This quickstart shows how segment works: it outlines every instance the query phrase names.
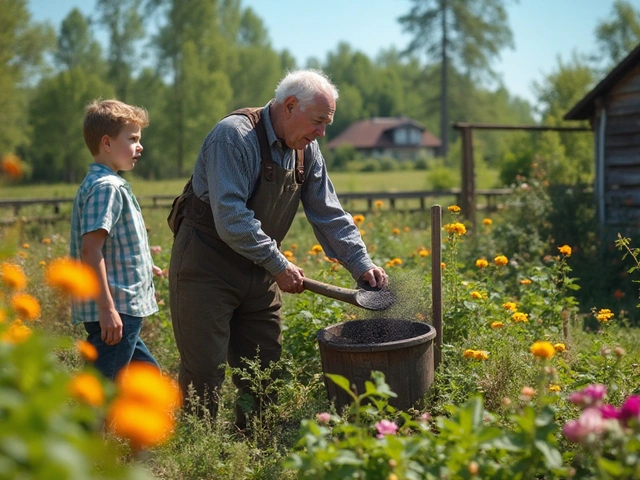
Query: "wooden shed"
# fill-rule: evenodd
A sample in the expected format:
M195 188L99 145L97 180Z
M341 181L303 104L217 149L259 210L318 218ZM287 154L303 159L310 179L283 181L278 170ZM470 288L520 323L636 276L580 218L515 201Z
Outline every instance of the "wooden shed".
M589 120L594 133L595 169L595 190L599 223L604 232L615 234L619 231L627 233L640 232L640 46L639 45L563 117L567 120Z

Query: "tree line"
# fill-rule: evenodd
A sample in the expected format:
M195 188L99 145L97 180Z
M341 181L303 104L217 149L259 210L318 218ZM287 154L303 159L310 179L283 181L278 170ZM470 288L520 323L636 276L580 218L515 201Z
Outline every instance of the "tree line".
M115 98L147 108L152 123L143 133L144 155L134 174L157 179L189 175L203 138L219 119L237 107L266 105L277 82L287 70L304 67L319 68L327 72L340 89L337 115L325 141L334 137L354 121L379 116L406 116L417 120L443 139L443 161L450 166L459 161L459 142L449 125L455 121L518 124L562 124L561 116L588 92L597 80L640 41L640 14L626 0L615 0L610 18L601 22L595 32L600 51L574 54L569 60L558 59L556 68L534 87L538 101L535 106L509 93L491 67L502 50L513 45L504 0L414 0L409 12L398 12L399 22L414 39L404 52L389 47L373 58L342 42L323 59L314 56L299 66L289 50L275 51L261 17L237 0L96 0L96 10L88 17L75 8L69 12L56 32L52 26L32 21L25 0L0 0L0 112L0 154L16 153L30 168L25 182L80 182L91 158L83 143L81 128L84 106L94 98ZM503 184L528 173L534 160L545 162L545 167L563 180L574 181L591 176L592 150L591 139L568 134L517 132L499 135L486 133L476 135L477 160L500 169ZM329 164L334 158L324 149ZM146 28L154 22L158 28Z

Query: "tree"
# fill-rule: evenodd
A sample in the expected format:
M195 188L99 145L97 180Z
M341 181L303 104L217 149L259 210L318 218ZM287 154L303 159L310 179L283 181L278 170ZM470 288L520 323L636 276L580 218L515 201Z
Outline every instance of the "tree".
M102 57L102 51L100 46L91 33L89 20L75 7L61 23L60 31L57 41L57 49L54 53L54 59L59 70L69 70L78 67L84 68L88 71L96 73L100 73L104 72L104 63Z
M640 11L634 9L630 3L624 0L616 0L612 8L612 18L608 21L603 21L598 24L596 28L596 39L601 51L602 57L606 59L613 65L617 64L634 48L640 43Z
M26 88L30 80L38 76L38 68L42 65L43 55L54 41L54 33L50 26L32 22L27 7L27 0L0 0L0 64L0 110L3 120L0 124L0 154L14 152L18 146L29 144L29 138Z
M410 53L425 49L428 59L437 59L441 67L440 92L440 134L442 142L442 155L446 156L448 149L449 114L448 109L448 85L449 63L456 69L475 81L481 80L487 75L492 75L491 62L505 46L513 46L512 35L507 23L507 16L503 0L411 0L414 4L409 13L398 19L406 31L415 35L405 52Z
M138 10L139 2L135 0L98 0L96 6L99 13L99 22L105 26L109 34L109 78L114 85L118 98L123 101L127 101L131 79L134 68L139 62L134 42L144 37L144 31L141 18Z

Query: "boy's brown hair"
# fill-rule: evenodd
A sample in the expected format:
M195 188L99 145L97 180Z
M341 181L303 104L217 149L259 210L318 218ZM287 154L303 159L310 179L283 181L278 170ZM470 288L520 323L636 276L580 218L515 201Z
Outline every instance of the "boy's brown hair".
M98 155L100 142L103 136L107 135L112 138L116 137L125 125L131 124L140 126L140 128L144 128L149 124L147 111L145 109L127 104L118 100L112 99L108 100L95 100L85 107L85 115L83 125L83 136L86 144L92 155Z

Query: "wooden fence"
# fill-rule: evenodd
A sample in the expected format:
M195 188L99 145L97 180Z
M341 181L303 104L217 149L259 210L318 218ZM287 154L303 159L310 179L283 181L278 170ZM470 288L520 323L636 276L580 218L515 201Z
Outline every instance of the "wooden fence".
M429 198L433 201L448 201L459 205L461 201L461 188L427 191L381 192L370 192L348 193L339 194L339 199L346 210L352 212L362 212L371 211L377 207L376 203L382 201L381 211L413 211L426 210L431 206L426 204ZM68 218L74 198L36 198L34 199L0 199L0 225L12 224L20 218L23 222L50 222ZM484 198L484 202L476 207L490 211L499 208L499 198L510 193L512 189L505 188L501 189L480 189L475 192L477 197ZM142 208L164 208L168 210L176 195L152 195L137 197ZM20 215L25 209L29 214ZM9 210L9 217L3 213ZM50 213L43 211L50 208Z

